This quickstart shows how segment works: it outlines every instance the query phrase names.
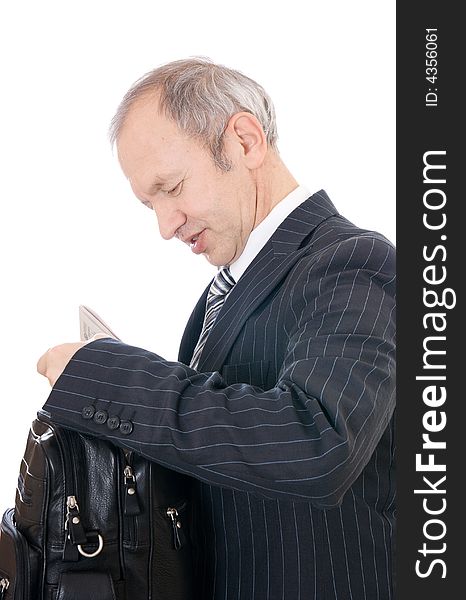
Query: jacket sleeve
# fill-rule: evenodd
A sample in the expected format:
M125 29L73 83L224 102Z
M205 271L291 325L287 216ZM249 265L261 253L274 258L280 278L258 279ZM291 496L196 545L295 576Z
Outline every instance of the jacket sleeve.
M305 267L288 301L294 324L287 331L288 344L275 387L266 390L246 384L227 385L218 372L200 373L179 362L169 362L152 352L109 339L97 340L85 346L76 353L54 386L44 408L54 422L87 434L103 437L124 448L130 448L150 459L211 484L257 493L269 498L305 499L322 508L336 506L370 459L393 413L395 400L394 387L395 366L394 359L394 251L392 246L376 238L359 237L336 244L322 252Z

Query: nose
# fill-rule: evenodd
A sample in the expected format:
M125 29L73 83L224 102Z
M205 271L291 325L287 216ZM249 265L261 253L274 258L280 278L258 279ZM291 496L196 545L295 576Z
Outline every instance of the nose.
M160 202L153 205L157 220L160 233L163 239L168 240L174 237L177 231L186 221L186 215L176 207L170 206L170 202Z

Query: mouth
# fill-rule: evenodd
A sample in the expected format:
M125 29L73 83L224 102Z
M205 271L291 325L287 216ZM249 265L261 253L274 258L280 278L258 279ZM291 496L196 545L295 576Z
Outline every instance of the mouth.
M203 234L205 230L203 230L186 239L185 242L189 244L192 252L196 254L200 254L205 250L204 245L205 247L205 242Z
M186 241L191 247L196 243L200 236L202 232L200 232L187 239Z

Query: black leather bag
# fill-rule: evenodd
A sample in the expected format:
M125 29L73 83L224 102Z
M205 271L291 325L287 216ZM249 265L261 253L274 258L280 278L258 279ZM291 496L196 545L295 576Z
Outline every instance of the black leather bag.
M0 600L187 600L192 598L192 562L190 536L189 480L183 476L144 459L137 454L127 453L106 441L82 435L56 426L39 416L32 424L20 470L15 507L4 513L0 528Z

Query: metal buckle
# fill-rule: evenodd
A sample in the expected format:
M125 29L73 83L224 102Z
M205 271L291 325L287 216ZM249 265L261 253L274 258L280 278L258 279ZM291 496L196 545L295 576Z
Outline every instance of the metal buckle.
M97 550L91 553L89 553L84 551L81 544L77 545L78 550L81 555L87 558L91 558L95 557L100 554L103 548L104 544L103 537L99 534L97 534L98 540L98 546Z

